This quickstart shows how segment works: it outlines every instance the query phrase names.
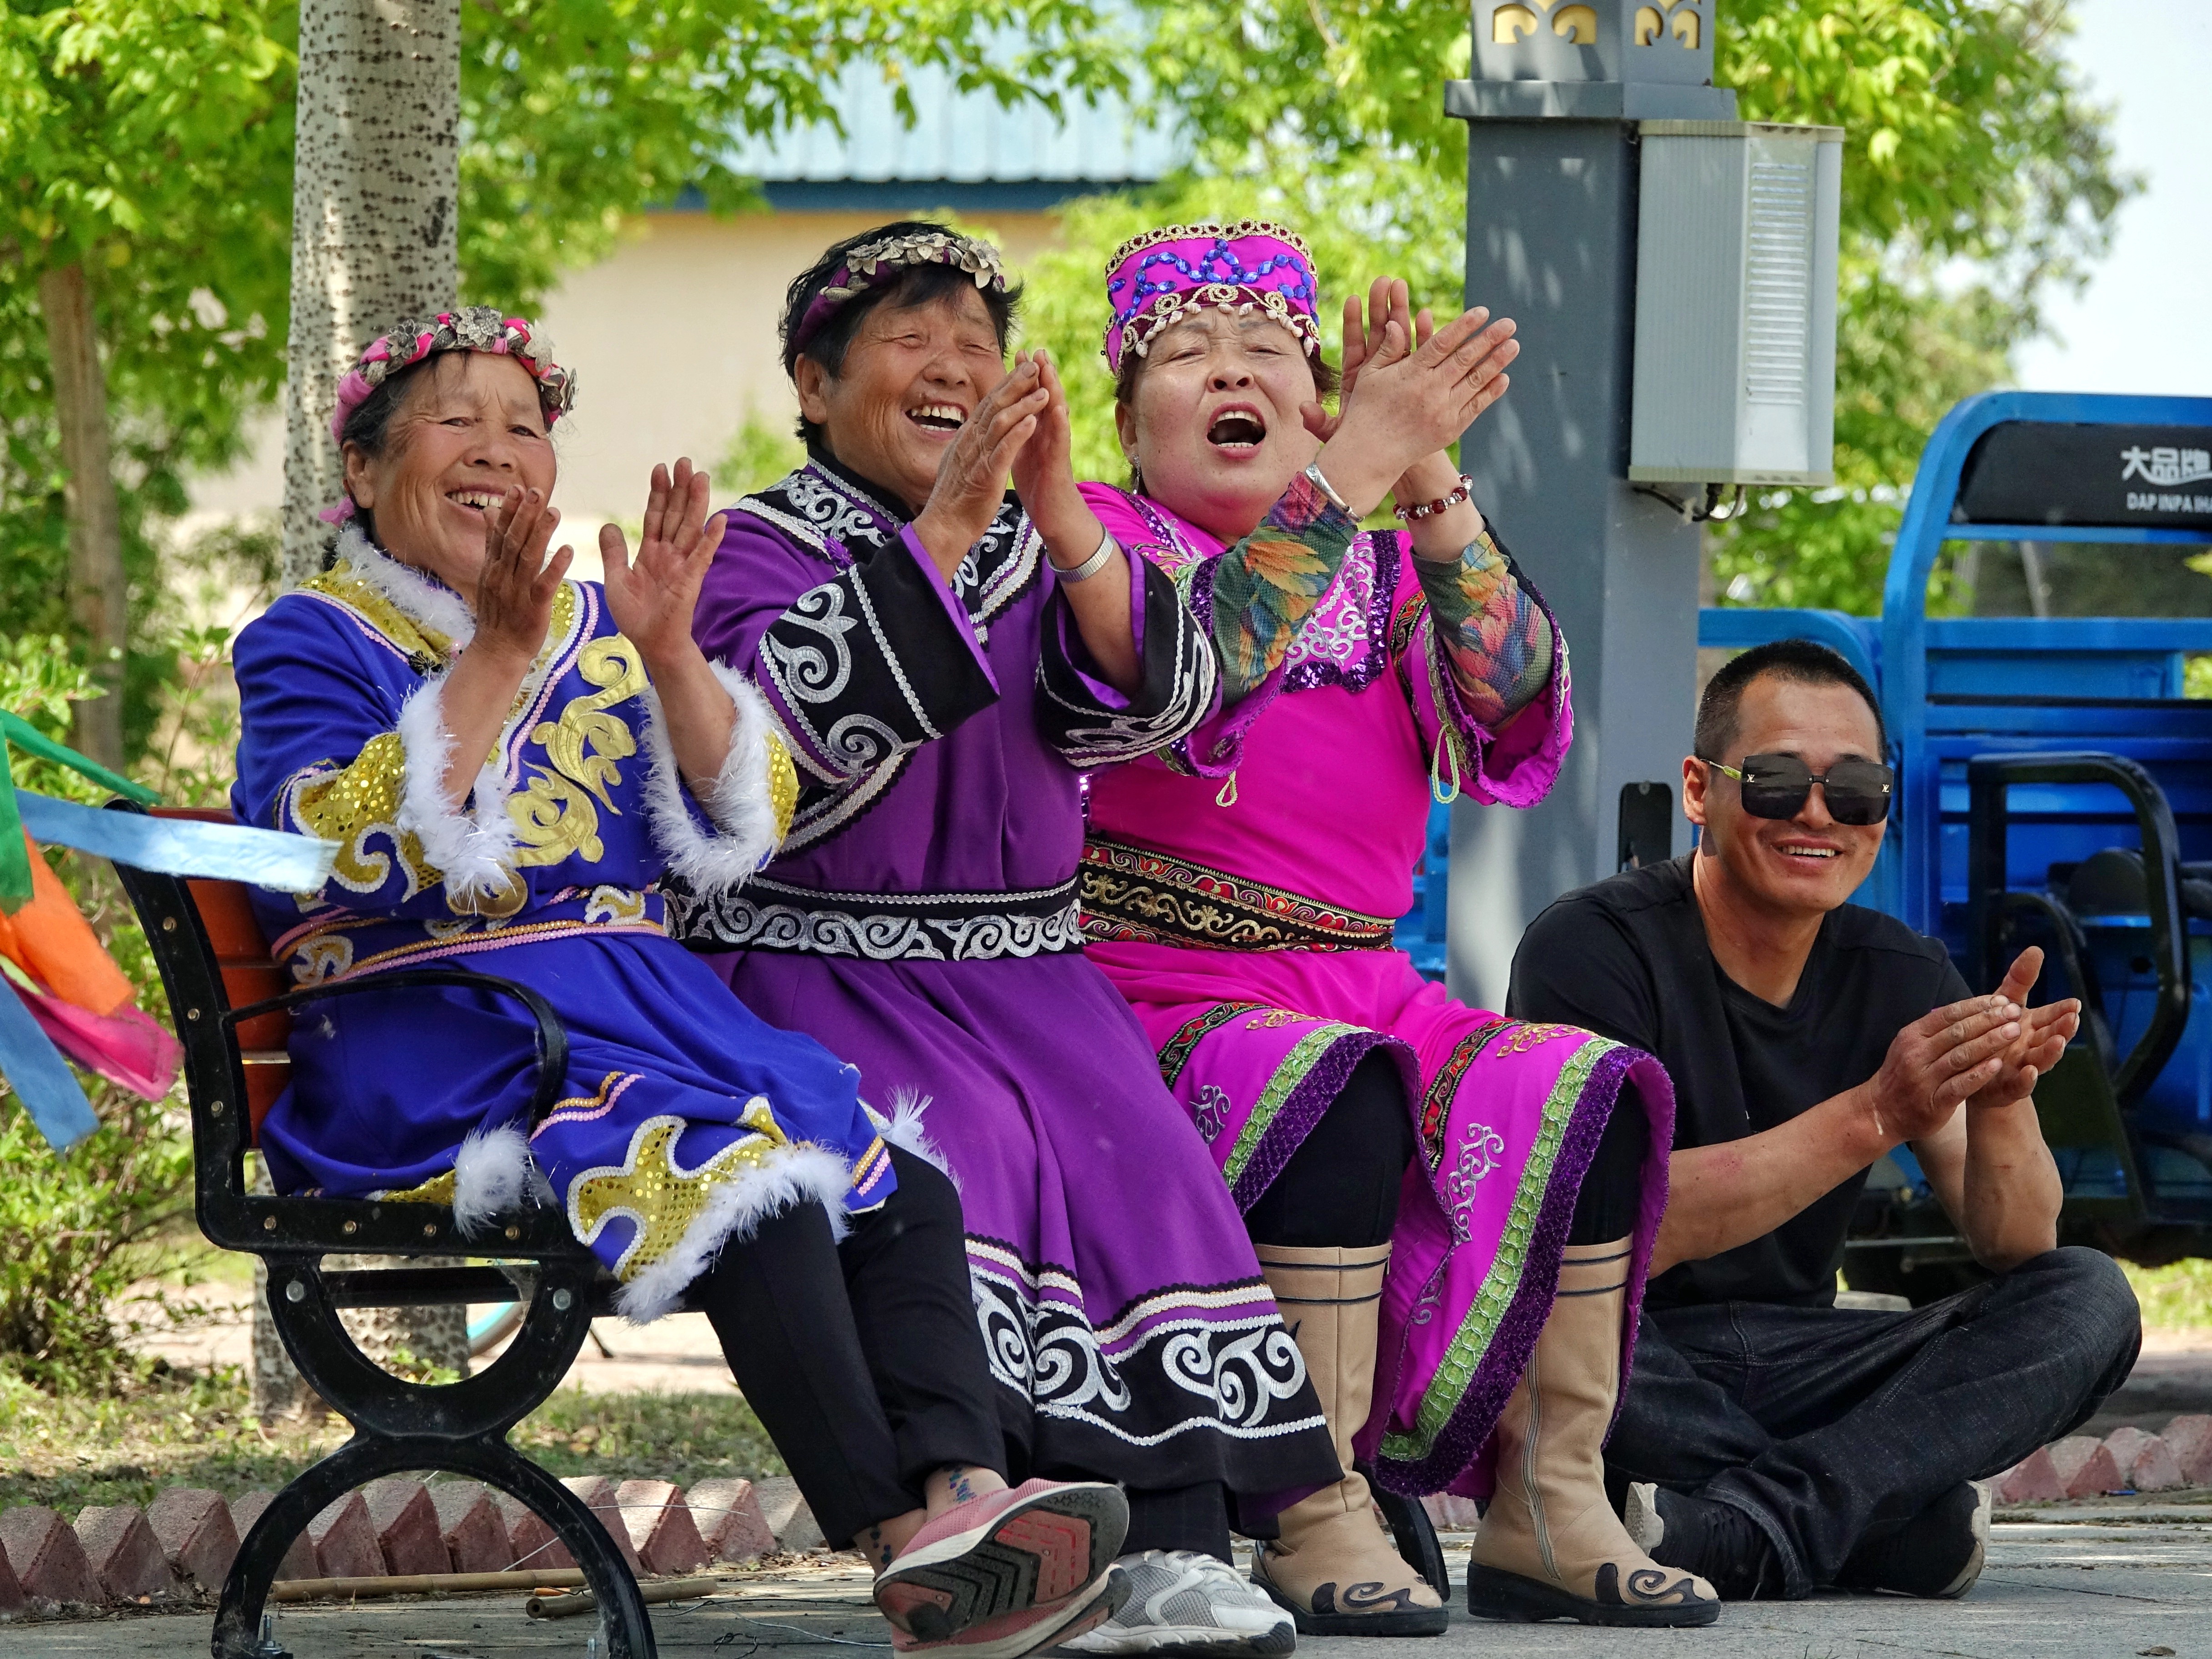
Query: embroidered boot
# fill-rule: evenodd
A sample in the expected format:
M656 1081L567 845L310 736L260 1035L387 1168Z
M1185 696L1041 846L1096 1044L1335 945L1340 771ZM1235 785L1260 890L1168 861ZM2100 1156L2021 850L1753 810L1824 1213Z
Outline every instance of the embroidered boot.
M1497 1486L1473 1547L1468 1582L1470 1613L1503 1621L1565 1618L1601 1626L1702 1626L1717 1619L1721 1604L1712 1585L1688 1572L1660 1566L1637 1546L1607 1501L1601 1453L1616 1400L1631 1239L1565 1249L1556 1299L1524 1374L1509 1399L1496 1429Z
M1349 1249L1256 1246L1263 1273L1297 1340L1332 1431L1344 1478L1280 1512L1280 1537L1256 1547L1251 1578L1293 1617L1300 1634L1340 1636L1431 1636L1444 1632L1449 1615L1440 1597L1400 1555L1379 1523L1364 1478L1354 1471L1352 1440L1370 1411L1382 1281L1392 1247L1387 1245Z

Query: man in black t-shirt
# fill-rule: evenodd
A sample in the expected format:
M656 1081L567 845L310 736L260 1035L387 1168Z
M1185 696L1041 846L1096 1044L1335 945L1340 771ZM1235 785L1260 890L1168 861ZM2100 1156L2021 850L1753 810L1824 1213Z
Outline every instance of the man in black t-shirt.
M1531 925L1516 955L1507 1010L1520 1018L1580 1025L1656 1054L1674 1079L1678 1105L1668 1208L1658 1237L1631 1381L1606 1456L1630 1529L1658 1562L1705 1575L1728 1597L1802 1595L1827 1584L1957 1596L1978 1576L1988 1528L1988 1478L2086 1420L2130 1370L2140 1338L2139 1311L2124 1276L2103 1254L2055 1246L2061 1183L2038 1124L2031 1090L2078 1030L2077 1003L2024 1007L2042 957L2026 951L1994 995L1972 996L1940 944L1877 912L1847 903L1880 850L1891 784L1881 715L1865 682L1836 653L1803 640L1747 651L1714 677L1699 706L1696 755L1684 762L1685 811L1703 837L1690 856L1622 874L1560 899ZM1847 1224L1871 1164L1899 1144L1911 1145L1935 1193L1991 1281L1910 1314L1836 1309L1833 1291Z

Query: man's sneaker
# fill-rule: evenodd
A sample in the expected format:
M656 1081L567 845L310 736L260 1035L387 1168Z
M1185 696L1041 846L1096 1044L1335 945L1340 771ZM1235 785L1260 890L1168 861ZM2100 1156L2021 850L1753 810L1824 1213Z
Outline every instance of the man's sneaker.
M1985 1560L1994 1488L1990 1482L1961 1483L1902 1525L1868 1534L1852 1552L1838 1577L1838 1586L1853 1589L1882 1590L1934 1599L1956 1599L1968 1593L1980 1575Z
M894 1627L891 1644L895 1654L943 1656L943 1659L1022 1659L1066 1639L1091 1631L1121 1607L1128 1595L1128 1577L1117 1567L1113 1567L1072 1595L1056 1602L1035 1604L988 1620L941 1640L926 1641Z
M1065 1650L1084 1655L1138 1656L1168 1649L1210 1659L1278 1659L1294 1651L1297 1631L1291 1615L1227 1564L1211 1555L1188 1551L1148 1551L1122 1558L1117 1565L1130 1580L1130 1595L1119 1611L1089 1633L1063 1644Z
M1622 1524L1633 1541L1658 1564L1690 1571L1709 1581L1724 1601L1780 1597L1786 1581L1766 1534L1747 1512L1726 1503L1676 1492L1640 1481L1631 1485L1622 1510Z
M925 1523L874 1583L874 1601L896 1629L932 1644L1032 1607L1060 1604L1104 1575L1121 1547L1127 1527L1127 1503L1119 1488L1109 1483L1036 1480L967 1501Z

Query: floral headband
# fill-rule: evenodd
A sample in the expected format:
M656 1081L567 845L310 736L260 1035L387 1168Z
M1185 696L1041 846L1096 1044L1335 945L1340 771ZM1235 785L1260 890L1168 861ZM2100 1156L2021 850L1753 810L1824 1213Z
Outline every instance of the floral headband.
M1322 345L1316 316L1317 287L1310 250L1297 235L1272 222L1246 220L1228 227L1174 225L1156 229L1125 242L1109 260L1104 273L1112 319L1105 332L1103 356L1117 374L1130 351L1143 358L1153 336L1202 307L1217 307L1245 313L1258 309L1288 327L1304 341L1308 356L1318 358Z
M970 275L978 289L1003 292L1007 287L999 250L987 242L945 232L918 232L862 244L848 251L843 262L810 302L785 343L787 371L809 343L844 306L863 294L896 283L911 268L934 264L952 266Z
M393 374L444 351L465 350L512 356L535 380L542 413L549 428L574 405L575 388L574 373L553 362L550 346L525 319L503 316L495 307L477 306L441 313L426 321L405 319L371 343L337 386L331 429L340 441L350 415ZM326 522L339 523L353 516L355 507L349 496L319 515Z

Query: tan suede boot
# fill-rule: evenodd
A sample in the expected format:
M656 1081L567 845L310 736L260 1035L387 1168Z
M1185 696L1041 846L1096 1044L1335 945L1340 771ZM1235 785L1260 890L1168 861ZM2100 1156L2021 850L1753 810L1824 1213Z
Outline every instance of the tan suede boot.
M1601 1626L1701 1626L1717 1619L1721 1603L1712 1586L1692 1574L1658 1565L1635 1544L1606 1499L1601 1451L1617 1395L1630 1239L1566 1249L1561 1267L1558 1294L1523 1376L1510 1396L1496 1427L1497 1486L1473 1548L1468 1580L1470 1613L1505 1621L1566 1618Z
M1365 1479L1352 1470L1352 1440L1370 1409L1383 1276L1391 1252L1389 1244L1352 1249L1256 1246L1263 1273L1297 1340L1334 1439L1344 1478L1281 1512L1279 1537L1256 1548L1251 1577L1293 1616L1301 1634L1351 1636L1426 1636L1443 1633L1449 1617L1441 1598L1400 1555L1378 1522Z

